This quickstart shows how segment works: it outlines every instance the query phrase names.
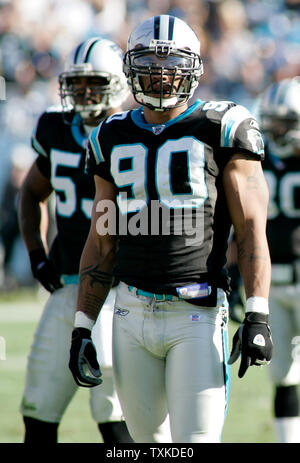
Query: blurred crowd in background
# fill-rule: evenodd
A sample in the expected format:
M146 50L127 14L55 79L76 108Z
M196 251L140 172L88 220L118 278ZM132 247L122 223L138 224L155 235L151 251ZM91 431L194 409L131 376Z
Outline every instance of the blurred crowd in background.
M129 32L141 21L156 14L169 14L182 18L196 31L201 43L201 53L204 64L204 74L194 98L231 100L244 105L252 111L258 94L271 82L300 74L300 0L0 0L0 76L4 77L6 85L6 99L0 100L0 291L7 291L19 285L33 285L27 254L18 232L16 205L19 186L35 156L30 146L30 137L39 116L48 106L59 104L57 76L63 69L65 57L81 40L100 35L112 39L125 51ZM133 100L129 98L126 110L134 105Z

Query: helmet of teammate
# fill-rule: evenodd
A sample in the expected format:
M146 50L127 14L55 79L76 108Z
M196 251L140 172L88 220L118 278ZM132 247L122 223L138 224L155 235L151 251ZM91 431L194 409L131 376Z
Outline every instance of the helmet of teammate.
M62 106L64 112L74 111L80 114L83 119L96 118L110 109L118 107L124 102L128 95L129 91L126 78L123 71L123 52L114 42L99 37L95 37L87 40L78 45L70 54L66 61L65 71L59 75L59 88ZM87 83L86 88L79 87L78 83L84 77Z
M167 15L159 15L146 20L133 30L128 40L127 49L124 58L124 71L126 75L134 97L139 104L146 106L153 110L163 111L183 105L191 98L199 82L199 78L203 73L203 64L200 55L200 43L194 31L183 21L179 18ZM168 78L169 83L165 85Z
M297 152L300 153L300 76L292 78L287 78L272 84L265 90L260 98L259 109L260 126L265 136L271 152L279 158L284 158L292 156Z

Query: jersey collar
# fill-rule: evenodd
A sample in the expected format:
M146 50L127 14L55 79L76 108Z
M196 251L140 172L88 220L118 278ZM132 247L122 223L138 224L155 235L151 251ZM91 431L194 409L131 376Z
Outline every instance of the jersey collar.
M73 137L76 142L81 148L85 149L86 147L88 136L82 125L80 115L75 113L72 122L71 129Z
M156 135L158 135L164 131L168 127L174 124L188 116L198 108L202 102L202 101L198 99L185 111L175 118L167 121L163 124L155 124L147 123L144 118L143 108L141 107L132 111L131 114L132 121L139 127L143 129L147 130Z

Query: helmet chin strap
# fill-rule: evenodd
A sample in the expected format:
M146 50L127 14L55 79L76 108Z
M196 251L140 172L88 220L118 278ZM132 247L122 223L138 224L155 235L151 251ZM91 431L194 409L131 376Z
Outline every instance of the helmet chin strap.
M97 117L102 113L104 108L103 105L96 105L98 106L92 105L91 105L90 109L89 107L81 105L75 105L74 110L75 108L75 112L79 113L83 119L94 117Z
M85 106L80 105L76 105L74 109L75 109L76 114L77 112L81 117L83 121L85 121L89 119L99 119L102 113L106 113L103 105L97 105L97 107L91 105L91 109Z
M97 118L102 112L102 110L97 111L93 110L94 111L83 110L85 111L78 111L83 120L91 118Z
M150 104L155 110L162 111L166 109L170 109L175 106L178 102L178 101L177 97L167 98L162 98L162 107L160 107L160 100L161 99L152 97L142 94L144 93L139 93L138 92L137 97L141 99L142 102L146 104Z
M107 113L105 109L101 109L103 110L95 111L82 111L78 112L83 122L83 125L86 127L91 127L93 128L101 121L105 118ZM87 124L87 120L88 121L92 119L94 119L96 123L96 125L93 125Z

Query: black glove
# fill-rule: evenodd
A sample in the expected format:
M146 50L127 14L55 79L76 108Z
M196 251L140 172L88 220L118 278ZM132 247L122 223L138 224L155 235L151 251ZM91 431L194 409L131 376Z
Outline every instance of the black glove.
M273 347L271 332L268 322L268 315L256 312L247 312L243 322L233 337L232 351L228 363L231 365L238 359L241 353L241 361L238 375L241 379L250 365L260 365L269 364L271 360Z
M97 359L97 355L96 350L91 338L91 330L84 328L75 328L72 333L72 340L70 354L69 366L75 381L79 386L86 387L93 387L102 383L101 377L102 375Z
M45 289L52 293L57 289L63 287L60 279L60 275L55 267L53 263L46 255L44 249L40 249L29 252L29 256L31 265L31 269L34 277L42 284Z

